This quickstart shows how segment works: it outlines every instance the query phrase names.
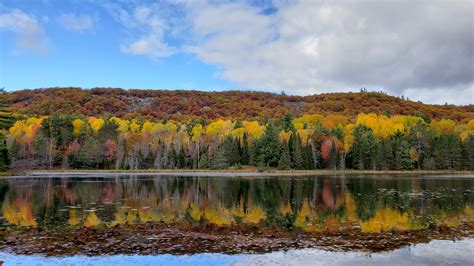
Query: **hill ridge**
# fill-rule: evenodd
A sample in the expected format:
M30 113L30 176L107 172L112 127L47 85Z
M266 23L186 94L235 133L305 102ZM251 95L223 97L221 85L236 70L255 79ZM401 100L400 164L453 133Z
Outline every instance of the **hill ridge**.
M474 118L474 105L438 105L412 101L389 95L382 92L354 92L326 93L304 96L286 95L260 91L241 91L237 90L223 91L173 90L152 90L109 88L100 88L84 89L77 87L56 87L52 88L27 89L5 93L7 100L11 103L13 111L23 114L48 115L55 113L69 114L74 113L95 116L107 114L128 118L183 119L187 120L195 118L213 119L220 118L247 119L258 119L278 117L290 111L296 115L319 113L324 115L331 114L337 114L352 117L360 113L372 113L392 115L414 115L422 117L427 120L447 118L462 122Z

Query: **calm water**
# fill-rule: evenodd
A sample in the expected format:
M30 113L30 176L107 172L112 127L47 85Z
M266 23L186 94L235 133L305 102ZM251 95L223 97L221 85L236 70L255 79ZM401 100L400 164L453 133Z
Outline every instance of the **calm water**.
M474 176L404 176L400 175L394 176L348 176L277 177L202 177L146 176L63 177L9 178L0 180L1 230L29 227L51 229L57 227L108 227L120 224L128 224L161 222L168 223L194 223L205 220L209 223L224 226L236 224L250 224L263 228L281 228L288 231L296 230L310 232L337 231L356 224L362 233L387 232L393 230L415 230L441 224L454 227L464 222L474 222ZM249 255L201 255L203 260L212 263L218 257L217 264L233 263L250 259L259 265L259 258L267 259L264 254L256 257ZM405 249L370 257L357 253L338 253L342 263L347 259L361 259L376 262L375 258L391 257L401 259ZM309 258L316 256L327 256L326 252L315 250L291 250L286 253L268 253L269 258L303 256L294 252L302 252ZM457 243L441 241L439 245L427 244L428 250L439 252L453 247ZM185 263L200 255L186 256L170 256L169 261L175 263ZM469 254L474 244L469 238L458 253ZM153 258L166 263L166 255L154 256L141 257L144 262ZM14 261L23 257L0 253L3 258ZM91 263L107 263L96 258L89 258ZM113 264L113 257L102 257ZM439 260L449 260L449 254L445 256Z

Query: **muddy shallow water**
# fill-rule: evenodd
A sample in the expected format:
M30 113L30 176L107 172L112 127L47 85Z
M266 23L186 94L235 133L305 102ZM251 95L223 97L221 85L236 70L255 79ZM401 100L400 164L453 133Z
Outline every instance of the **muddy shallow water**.
M115 264L114 260L123 255L136 261L186 262L198 258L211 263L217 259L225 259L224 264L250 260L259 264L258 260L265 262L281 257L289 263L301 256L311 258L329 256L340 259L336 264L352 259L357 260L366 259L368 253L373 253L372 258L400 258L407 253L406 262L411 261L412 243L424 247L435 257L458 243L468 243L456 252L458 260L467 254L460 254L467 246L472 253L474 230L474 178L452 175L435 176L413 175L356 175L283 177L205 177L136 175L67 177L63 175L56 177L7 178L0 180L0 199L2 215L0 221L0 257L13 261L23 258L37 258L35 254L45 256L40 261L53 261L55 257L62 256L58 261L66 262L87 255L91 261Z

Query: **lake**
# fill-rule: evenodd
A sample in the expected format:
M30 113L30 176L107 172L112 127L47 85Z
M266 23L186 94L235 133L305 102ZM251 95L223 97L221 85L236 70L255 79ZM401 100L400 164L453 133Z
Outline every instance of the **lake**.
M471 256L474 249L474 175L360 175L256 177L227 177L140 175L89 175L26 177L0 179L0 199L2 213L0 223L0 259L7 263L39 264L105 264L116 265L133 263L150 264L201 264L205 265L238 264L306 264L311 261L318 261L322 264L377 264L390 262L396 264L415 263L420 264L445 263L472 264Z

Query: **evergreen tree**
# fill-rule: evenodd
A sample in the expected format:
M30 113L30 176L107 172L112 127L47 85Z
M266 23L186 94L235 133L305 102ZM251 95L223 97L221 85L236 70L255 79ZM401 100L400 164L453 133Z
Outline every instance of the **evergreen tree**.
M238 163L240 163L240 153L239 148L240 144L238 139L234 138L230 135L228 135L224 140L223 144L224 154L229 165L234 165Z
M470 134L464 142L464 146L463 144L464 149L464 153L463 158L465 158L464 161L464 168L468 170L474 170L474 134Z
M316 167L315 161L313 157L313 152L312 147L309 143L304 146L303 153L304 168L307 169L311 170L312 169L316 169L317 165Z
M296 132L296 130L294 130L291 135L289 141L289 147L291 158L291 164L292 168L298 169L302 169L303 167L303 157L301 149L301 140L300 136Z
M177 168L180 169L186 168L186 158L184 150L181 146L179 149L179 150L177 158Z
M257 166L260 152L260 140L254 140L251 145L249 151L249 164L252 165Z
M381 140L377 142L376 149L377 148L375 159L376 168L380 170L388 170L393 168L394 162L393 152L392 147L392 143L390 139L381 139Z
M78 160L80 164L87 168L99 168L99 167L103 160L103 151L102 146L100 142L97 138L91 137L92 138L88 138L82 147L80 151L78 156Z
M331 150L329 163L329 167L332 169L337 169L338 157L339 157L338 154L335 143L334 144L334 140L332 143L331 141Z
M11 112L9 107L5 101L0 100L0 171L6 171L10 162L9 156L8 155L8 151L6 143L6 135L7 131L14 123L15 119ZM0 92L1 96L4 92Z
M200 169L204 169L209 168L209 162L208 158L207 153L203 153L200 158L199 162L198 163L198 168Z
M242 121L240 120L236 121L236 122L234 126L234 129L241 128L243 127Z
M242 164L244 165L248 165L250 161L249 151L248 136L246 132L243 135L242 145L241 160Z
M394 166L394 167L399 170L406 170L411 169L413 168L413 164L410 155L410 148L411 148L406 137L399 131L393 136L391 138L393 152ZM386 155L387 160L388 160L387 156L389 155Z
M291 167L291 160L289 150L288 143L285 142L281 144L280 158L278 162L278 168L282 170L290 169Z
M229 164L225 155L225 150L222 144L218 148L216 153L212 161L211 162L211 169L223 169L227 168Z
M257 161L261 161L261 163L267 166L277 166L279 158L279 151L280 147L279 140L279 133L277 128L276 128L270 123L266 129L266 130L260 141L259 149L254 156L256 156Z
M173 169L175 169L177 164L177 155L175 149L172 147L170 147L168 151L167 162L168 160L168 168Z
M369 169L373 168L374 166L375 153L376 141L371 129L364 125L360 124L355 128L353 132L354 138L354 142L351 148L352 155L353 167L354 167L360 170Z
M446 135L442 134L435 141L435 159L436 167L440 169L460 169L462 164L461 156L462 156L461 142L455 135L449 134Z
M294 131L296 130L293 124L293 121L294 117L292 113L291 112L287 112L283 117L281 120L281 128L285 131L289 132L290 131Z

